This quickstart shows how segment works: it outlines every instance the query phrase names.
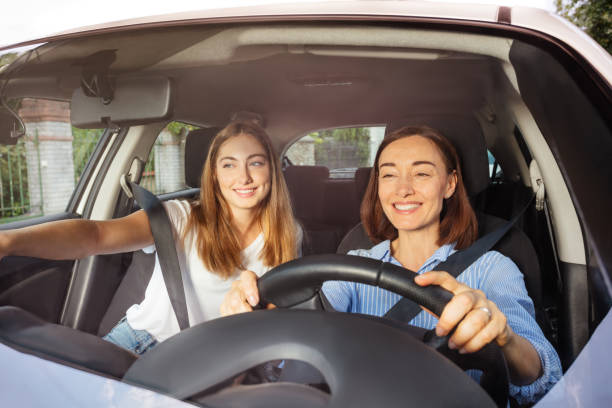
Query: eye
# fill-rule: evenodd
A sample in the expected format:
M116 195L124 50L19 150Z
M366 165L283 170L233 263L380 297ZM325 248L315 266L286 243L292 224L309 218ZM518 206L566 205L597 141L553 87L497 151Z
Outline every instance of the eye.
M250 163L250 165L256 167L263 166L265 165L265 161L254 161Z
M430 174L422 172L417 173L417 176L422 177L426 177L430 176Z
M383 174L382 173L381 178L390 178L395 177L395 175L390 173L385 173L387 174Z
M228 163L223 163L222 166L222 168L232 168L234 167L233 163L232 163L226 162Z

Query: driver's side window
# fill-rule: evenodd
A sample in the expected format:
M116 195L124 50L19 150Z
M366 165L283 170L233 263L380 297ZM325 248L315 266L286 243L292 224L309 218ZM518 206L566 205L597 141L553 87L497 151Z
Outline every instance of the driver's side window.
M145 167L140 185L157 195L179 191L188 188L185 181L185 142L187 133L192 130L199 128L185 123L175 121L168 124L159 134L151 151Z
M10 108L19 114L25 124L26 134L17 139L1 136L10 143L0 144L0 220L2 224L56 214L66 211L69 200L95 148L103 133L103 129L80 129L70 126L70 107L68 102L39 99L25 98L21 100L9 101Z

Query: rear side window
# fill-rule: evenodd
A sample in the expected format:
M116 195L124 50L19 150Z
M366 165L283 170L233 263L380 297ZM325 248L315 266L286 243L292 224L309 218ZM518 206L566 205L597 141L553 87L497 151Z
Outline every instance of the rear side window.
M147 161L140 185L157 195L179 191L187 188L185 181L184 159L185 155L185 141L187 133L191 130L197 129L197 127L189 124L178 122L171 122L159 134Z
M13 140L3 134L1 140L12 141L0 145L0 224L64 212L73 191L103 132L99 129L77 129L70 125L70 107L68 102L39 99L25 98L21 100L11 100L8 106L21 117L26 127L26 134L18 139Z
M491 152L491 151L487 150L489 170L489 176L491 180L499 180L503 179L503 171L500 166L498 161L495 158Z
M357 167L372 167L377 149L383 139L385 130L385 126L376 126L374 127L351 127L328 129L310 133L294 142L287 150L284 157L284 163L301 166L310 165L315 165L328 167L330 171L330 178L353 178Z

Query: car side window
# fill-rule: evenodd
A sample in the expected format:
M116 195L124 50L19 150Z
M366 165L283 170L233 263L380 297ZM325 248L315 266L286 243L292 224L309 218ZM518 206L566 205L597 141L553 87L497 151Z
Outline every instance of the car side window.
M0 224L39 217L64 212L75 187L103 132L103 129L77 129L70 125L70 107L68 102L39 99L25 98L20 100L9 101L9 107L21 117L26 129L26 134L17 139L11 139L9 135L0 135L4 143L0 144Z
M374 126L370 127L351 127L327 129L310 133L298 139L287 149L283 159L284 163L299 166L312 165L327 166L330 171L330 178L352 178L357 168L372 166L377 149L383 139L385 130L385 126Z
M493 155L489 150L487 150L489 170L489 173L490 179L494 181L503 179L504 174L502 169L498 162Z
M187 133L191 130L197 129L197 127L189 124L178 122L171 122L159 134L148 158L140 185L157 195L179 191L188 188L185 182L184 158L185 156L185 141Z

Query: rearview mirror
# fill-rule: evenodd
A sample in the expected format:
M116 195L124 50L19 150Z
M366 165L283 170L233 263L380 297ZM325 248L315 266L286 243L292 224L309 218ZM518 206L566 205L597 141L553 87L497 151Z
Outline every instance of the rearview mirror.
M90 97L80 88L74 91L71 102L71 121L73 126L81 128L106 128L113 125L122 126L128 126L156 122L169 118L172 112L171 99L172 88L170 80L165 77L158 76L154 77L132 77L116 78L112 84L113 95L109 102L100 97Z

